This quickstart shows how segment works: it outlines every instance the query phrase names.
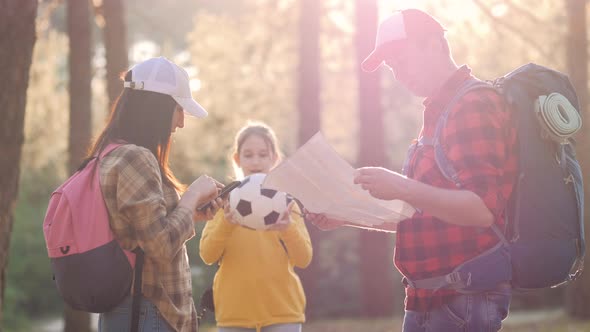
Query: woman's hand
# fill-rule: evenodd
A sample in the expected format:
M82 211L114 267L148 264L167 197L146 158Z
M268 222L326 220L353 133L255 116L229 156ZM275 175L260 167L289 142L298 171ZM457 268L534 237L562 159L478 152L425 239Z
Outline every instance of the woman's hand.
M218 210L223 206L223 202L224 202L222 198L219 197L211 201L211 205L209 208L202 210L195 209L194 212L195 211L193 215L193 221L196 222L202 222L207 221L213 219L213 218Z
M207 209L207 211L199 212L196 211L197 206L214 199L217 195L220 189L223 188L223 184L206 175L203 175L198 178L190 185L182 196L179 202L179 206L184 206L195 212L194 219L196 221L208 220L208 216L212 216L217 210L221 206L221 202L214 201L211 208Z

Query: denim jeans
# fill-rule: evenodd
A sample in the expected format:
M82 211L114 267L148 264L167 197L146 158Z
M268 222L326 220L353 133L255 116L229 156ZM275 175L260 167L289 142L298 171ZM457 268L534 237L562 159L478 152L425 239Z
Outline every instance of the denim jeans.
M290 324L278 324L262 327L261 332L301 332L302 325L298 323ZM218 332L255 332L256 330L255 328L251 328L229 327L218 327Z
M132 297L128 296L122 303L110 311L99 315L98 332L109 332L130 331L131 321L131 313ZM146 298L142 297L140 305L138 331L143 332L174 332L158 311L157 307Z
M403 332L460 332L495 332L500 330L502 326L502 320L507 317L511 296L511 289L509 284L503 283L493 290L480 293L466 294L459 294L447 303L428 312L406 311L403 324Z

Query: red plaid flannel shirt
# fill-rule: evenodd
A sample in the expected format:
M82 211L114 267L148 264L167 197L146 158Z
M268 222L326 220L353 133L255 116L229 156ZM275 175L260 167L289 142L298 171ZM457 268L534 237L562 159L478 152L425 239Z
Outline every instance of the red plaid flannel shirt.
M517 170L516 133L508 108L500 95L490 89L482 89L470 92L462 98L450 112L447 124L442 133L441 141L447 157L458 173L463 190L469 190L478 195L493 214L497 225L503 226L503 211L511 194ZM490 228L464 227L445 222L423 211L398 224L396 237L395 264L402 274L412 280L416 280L448 274L461 263L478 255L498 242L498 238ZM438 117L464 81L472 77L468 67L463 66L447 81L438 94L425 100L424 123L419 137L433 137ZM445 178L438 168L434 158L434 150L432 146L419 146L409 161L407 173L409 177L440 188L456 189L455 184ZM440 306L457 293L453 290L443 289L433 292L429 290L406 287L406 310L423 311Z

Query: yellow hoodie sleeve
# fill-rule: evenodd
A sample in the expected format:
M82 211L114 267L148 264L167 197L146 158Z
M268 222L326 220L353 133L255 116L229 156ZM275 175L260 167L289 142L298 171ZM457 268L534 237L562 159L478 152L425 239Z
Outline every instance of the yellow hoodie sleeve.
M200 241L200 255L202 259L206 264L210 265L218 261L222 256L224 252L227 240L231 235L234 229L238 226L227 221L221 208L216 214L213 219L207 222L204 228Z
M292 220L291 224L284 231L280 232L279 236L285 245L288 253L291 264L300 268L305 268L310 264L312 257L312 249L311 240L304 221L300 214L301 213L299 207L295 205L290 216Z

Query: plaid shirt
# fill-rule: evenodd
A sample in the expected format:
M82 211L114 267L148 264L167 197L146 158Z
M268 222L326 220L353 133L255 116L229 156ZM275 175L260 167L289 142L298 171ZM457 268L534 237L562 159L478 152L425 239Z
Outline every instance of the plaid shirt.
M111 228L123 248L131 250L138 246L144 250L145 256L142 279L142 294L156 306L163 317L176 331L197 331L197 316L192 296L191 275L185 242L195 235L191 209L176 206L179 200L178 193L172 188L163 184L157 160L149 150L130 144L119 147L100 160L100 182L102 191L110 217Z
M450 112L447 124L441 135L441 142L446 155L458 173L461 189L471 191L479 196L495 217L495 223L502 227L504 223L503 211L511 194L517 171L516 132L508 109L500 95L489 89L482 89L467 93ZM395 264L402 274L412 280L416 280L448 274L461 263L478 255L498 242L498 238L490 228L465 227L445 222L423 211L398 224L396 237ZM446 82L437 95L425 100L424 123L419 137L433 137L438 118L464 81L472 77L468 67L463 66ZM409 177L436 187L448 189L456 189L455 184L445 178L436 164L433 146L417 146L409 162L407 173ZM442 289L434 293L430 290L406 287L406 310L425 311L445 303L456 294L454 290Z

